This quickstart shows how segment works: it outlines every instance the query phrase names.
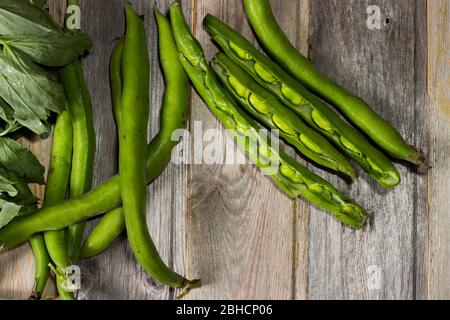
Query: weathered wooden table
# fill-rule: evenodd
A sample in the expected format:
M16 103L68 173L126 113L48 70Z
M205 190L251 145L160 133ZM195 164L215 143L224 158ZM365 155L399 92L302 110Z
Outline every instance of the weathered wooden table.
M361 172L362 178L350 186L335 176L308 165L312 169L361 202L374 216L372 226L361 232L351 231L323 212L303 200L292 201L251 165L171 165L162 177L151 186L148 204L149 227L165 261L177 271L203 279L204 288L191 292L190 299L405 299L450 298L450 37L449 0L377 0L373 1L339 0L273 0L272 4L283 29L302 52L307 54L322 71L369 102L383 116L394 124L410 143L423 148L433 169L426 175L418 175L411 167L397 163L403 179L401 185L390 191L383 190ZM100 183L117 172L116 131L111 109L108 75L108 64L114 41L123 31L123 0L82 1L82 27L94 39L95 47L84 62L85 72L93 98L97 139L95 182ZM80 299L173 299L176 292L154 283L136 262L123 235L106 254L81 263L83 278ZM217 50L200 25L206 12L217 15L254 41L240 0L184 0L184 8L195 34L204 46L209 58ZM33 284L33 258L26 244L0 255L0 299L27 299ZM152 13L153 0L130 1L145 17L148 33L152 72L151 137L158 131L159 112L164 86L158 63L156 26ZM202 121L203 130L222 127L198 97L192 94L191 130L195 121ZM50 141L30 141L29 146L48 164ZM65 9L65 0L51 0L51 12L61 20ZM376 18L368 5L377 5L380 10L380 30L367 23L369 17ZM161 0L156 2L162 11L168 8L169 1ZM36 188L37 195L42 195L42 189Z

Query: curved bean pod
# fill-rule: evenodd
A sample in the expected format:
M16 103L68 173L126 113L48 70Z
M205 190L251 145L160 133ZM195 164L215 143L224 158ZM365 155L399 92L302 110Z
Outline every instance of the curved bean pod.
M199 280L190 281L168 268L161 258L151 238L146 221L146 205L147 187L145 171L145 154L138 152L147 145L147 125L149 114L149 65L146 41L145 28L141 19L133 10L131 6L127 4L125 8L126 18L126 31L122 59L122 83L121 118L119 122L119 158L120 188L121 192L128 239L135 256L142 266L153 278L166 285L176 288L185 288L187 293L191 289L199 286Z
M302 195L316 205L330 212L341 221L354 228L361 228L365 223L367 216L363 208L353 201L338 191L330 184L314 174L283 152L278 150L264 136L260 134L258 125L241 110L219 85L212 70L208 66L201 46L191 33L184 17L180 3L174 2L170 8L172 26L179 53L179 58L198 93L250 159L260 168L266 172L279 186L293 198ZM274 171L274 163L277 167Z
M46 185L44 201L44 207L51 206L61 202L66 199L68 191L70 173L72 164L73 127L69 111L64 111L58 117L54 130L51 161ZM59 273L63 273L66 268L72 264L67 254L66 243L66 230L60 231L49 231L44 233L45 244L49 254ZM59 211L59 219L63 219L64 211ZM67 293L68 297L73 298L72 293Z
M33 254L35 261L35 284L32 296L28 299L33 300L40 300L44 291L46 285L50 275L49 263L52 261L49 255L46 247L44 238L42 234L37 234L30 238L29 242L32 249Z
M83 243L80 255L80 260L92 257L97 255L105 251L112 243L125 229L125 221L124 217L123 208L119 206L119 208L109 212L102 217L100 221Z
M159 40L159 54L161 66L165 80L166 88L164 95L161 114L160 131L150 144L149 153L156 154L151 163L156 168L156 172L151 176L155 178L161 174L170 162L172 151L179 142L171 137L177 129L185 129L187 124L189 105L189 80L183 68L178 59L178 53L168 19L155 9L155 15L158 26ZM120 234L119 230L124 229L125 224L121 207L106 214L84 243L81 254L82 259L97 255L104 251ZM117 43L112 55L110 73L114 111L117 120L119 116L118 105L120 101L122 88L121 67L121 60L123 49L123 38Z
M354 159L371 177L384 187L389 188L394 187L400 183L400 174L391 162L385 155L370 144L366 139L311 93L300 83L289 75L276 64L258 50L242 36L218 19L208 14L204 21L204 26L216 42L232 60L245 70L262 86L278 97L285 105L289 107L300 116L313 128L324 135L347 155Z
M94 160L96 144L92 112L92 103L88 89L84 77L80 60L76 60L60 70L59 74L65 89L68 102L68 109L72 118L74 134L72 168L70 176L70 198L75 198L80 196L90 190L92 186ZM69 251L72 261L77 261L81 244L85 224L83 223L69 227Z
M33 235L40 232L61 230L70 226L100 215L117 208L122 205L122 201L120 191L120 176L116 175L98 186L97 188L77 198L67 200L54 205L42 208L25 216L20 216L16 218L7 225L0 229L0 252L7 249L27 241ZM147 148L147 160L146 164L147 182L149 183L155 179L160 175L160 168L159 164L165 160L167 156L165 148L161 148L161 144L154 141ZM61 212L64 212L64 219L61 219Z
M350 165L345 157L341 154L321 135L309 127L293 112L288 108L281 104L276 97L256 83L247 73L234 63L224 53L219 53L211 62L212 68L224 86L246 111L265 125L270 128L279 130L281 137L286 141L297 148L303 154L317 163L333 170L338 171L352 178L357 178L357 171Z
M408 145L394 127L380 116L366 103L329 79L316 68L309 59L304 56L291 44L274 17L268 0L243 0L249 20L259 40L267 52L286 70L311 90L338 108L343 114L363 131L380 147L393 157L411 162L417 165L424 165L423 153Z
M95 256L106 250L113 242L125 229L125 220L123 214L123 208L120 207L105 214L100 220L100 221L83 243L80 254L80 260ZM112 54L110 65L110 75L111 93L113 105L113 109L117 125L120 126L121 112L122 86L122 58L124 42L123 37L117 41Z

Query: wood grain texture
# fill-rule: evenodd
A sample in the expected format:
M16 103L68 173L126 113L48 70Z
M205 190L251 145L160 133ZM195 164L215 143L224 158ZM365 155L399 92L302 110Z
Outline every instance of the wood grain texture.
M450 234L449 230L450 220L450 110L450 37L450 2L443 0L428 1L428 5L429 71L428 85L431 103L429 109L430 147L430 162L432 169L429 174L430 187L429 192L429 264L428 293L430 299L450 299Z
M424 69L423 65L416 65L416 52L422 52L423 41L416 41L416 18L423 22L426 17L424 6L412 1L318 1L311 1L310 32L310 57L317 67L331 78L367 101L377 112L390 121L410 143L426 150L427 133L424 124L426 112L423 107L423 90L416 95L416 82L423 83L425 74L415 72L416 67ZM416 230L424 230L416 224L423 222L417 216L425 214L427 177L418 175L407 166L397 164L403 182L393 190L385 191L363 173L361 179L351 187L345 185L329 174L325 175L328 180L337 184L339 188L361 202L374 217L372 228L364 231L354 232L344 228L328 216L311 209L309 236L308 299L415 299L415 288L416 270L422 270L425 260L416 260ZM367 26L366 8L370 5L378 5L381 10L382 20L382 30L370 30ZM377 276L378 272L381 277L377 285Z

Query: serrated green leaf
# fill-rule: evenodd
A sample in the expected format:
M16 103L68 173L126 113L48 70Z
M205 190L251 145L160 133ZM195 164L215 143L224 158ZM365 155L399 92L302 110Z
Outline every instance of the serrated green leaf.
M0 138L0 164L11 174L13 174L27 183L37 183L44 184L44 179L43 175L45 170L36 157L26 148L24 146L13 140L8 138Z
M65 97L63 87L60 83L53 81L47 73L27 56L23 53L12 50L5 46L0 54L0 95L14 111L14 118L21 124L39 135L43 135L48 133L48 128L44 123L47 119L51 111L59 113L65 108Z
M0 3L0 35L7 35L32 34L37 33L48 32L56 29L56 25L49 17L45 10L35 5L33 5L27 0L2 0Z
M0 37L0 42L9 47L17 49L25 53L34 61L45 66L60 67L67 65L93 46L92 40L85 34L79 31L74 31L62 32L52 31L50 32L30 35L8 36L4 36Z

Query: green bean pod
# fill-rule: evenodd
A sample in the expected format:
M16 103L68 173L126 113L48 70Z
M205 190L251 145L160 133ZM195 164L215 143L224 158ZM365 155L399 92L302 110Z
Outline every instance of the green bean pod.
M53 135L52 154L45 192L44 203L44 207L51 206L60 203L66 199L68 192L70 174L72 163L73 128L69 111L64 111L58 116ZM66 241L66 230L59 231L49 231L44 233L45 244L49 254L59 273L63 273L66 268L72 264L67 254ZM63 219L64 212L60 210L59 219ZM66 294L71 297L71 292Z
M152 141L149 147L149 152L156 155L150 163L158 170L153 175L152 180L161 174L170 162L172 150L180 142L172 137L176 130L186 128L189 108L189 80L178 59L178 53L173 36L170 24L166 17L155 9L155 15L158 26L159 40L160 62L166 85L163 101L160 126L160 131ZM104 251L119 235L125 226L122 209L118 208L106 214L84 243L81 253L81 259L97 255ZM119 105L121 98L122 85L121 70L121 60L123 49L123 39L119 39L116 45L111 58L110 74L114 111L117 121L119 121Z
M121 111L122 87L122 59L124 42L124 38L120 38L117 42L113 50L110 63L110 76L111 94L113 107L113 111L116 121L116 122L119 127L121 116L120 117Z
M216 42L232 60L245 70L262 86L278 97L285 105L289 107L300 116L313 128L325 136L347 155L352 158L375 180L384 187L392 188L400 183L400 174L392 163L385 155L370 144L366 139L311 93L300 83L287 74L284 70L259 51L246 39L215 17L208 15L204 21L204 26Z
M52 261L48 253L45 243L44 236L41 234L37 234L30 238L29 242L32 249L33 254L35 261L35 284L32 296L28 299L33 300L40 300L44 291L46 285L50 275L49 263Z
M16 218L7 225L0 229L0 252L7 249L27 241L35 234L40 232L61 230L70 226L95 217L115 209L122 205L122 201L120 191L120 176L116 175L98 186L93 190L77 198L67 200L51 206L47 206L25 216L20 216ZM147 182L150 183L160 175L162 166L160 164L165 162L167 158L167 147L162 148L163 145L154 139L147 148L147 157L146 166ZM167 114L175 115L172 111L177 106L184 105L187 100L179 101L175 99L170 99L174 104L172 108L164 106L162 110L167 110ZM178 93L188 92L186 88L179 88ZM176 86L176 81L173 81L173 90L177 91ZM185 123L186 120L179 118L178 123ZM61 212L64 212L64 219L61 219ZM177 123L177 119L173 118L173 124Z
M120 206L122 202L120 194L120 177L117 175L100 185L94 190L78 198L67 200L48 207L44 207L36 211L25 216L20 216L16 218L7 225L0 229L0 248L4 250L27 241L32 235L41 232L62 230L70 226L87 220L112 210Z
M74 131L72 170L70 177L70 198L78 197L90 190L92 186L96 140L93 122L92 107L92 103L88 88L84 76L81 61L78 59L60 70L59 75L64 86L68 102L68 108L71 115ZM77 261L81 247L82 238L85 227L84 222L70 227L67 239L69 254L72 261ZM69 0L69 5L79 5L79 0Z
M274 17L268 0L244 0L247 16L259 40L266 51L287 71L311 90L338 108L346 117L363 131L380 147L392 157L408 161L418 165L424 165L423 153L407 144L397 130L387 121L380 116L366 103L329 79L316 68L311 61L304 56L291 44Z
M125 229L125 222L123 214L123 208L120 207L105 214L97 225L83 243L80 254L80 260L92 257L104 252ZM122 59L124 39L120 37L115 46L111 57L110 66L110 73L111 93L113 105L113 109L116 121L119 127L120 122L122 91Z
M234 63L224 53L219 53L211 62L212 68L226 89L245 110L269 128L278 130L281 137L286 141L298 149L301 153L317 163L323 166L342 173L352 178L357 178L357 171L350 165L345 157L341 154L321 135L309 127L293 112L288 108L281 104L276 97L256 83L247 73Z
M139 16L135 13L130 5L126 5L126 31L122 59L122 83L121 118L119 122L119 161L120 185L128 240L136 258L147 272L155 279L164 284L176 288L185 288L187 293L191 289L199 286L199 281L190 281L168 268L159 255L148 230L146 219L146 202L147 192L145 168L146 159L145 154L139 152L147 145L147 125L149 114L149 64L147 51L145 29L142 21Z
M70 176L70 198L78 197L90 190L92 186L94 159L96 144L92 113L92 103L83 74L80 60L76 60L59 71L68 101L68 108L71 115L74 130L73 153L72 168ZM69 227L69 253L73 261L77 261L81 245L81 241L85 225L86 224L82 223Z
M80 255L80 260L92 257L97 255L105 251L112 243L125 229L125 223L123 210L122 206L116 209L109 212L102 217L99 223L90 234L86 239L83 244Z
M241 111L234 101L224 92L207 63L201 46L191 33L184 17L180 4L176 1L170 8L173 31L179 52L180 60L197 91L211 110L217 117L249 158L268 175L286 192L293 198L302 195L316 205L332 213L341 221L354 228L361 228L365 223L367 216L363 208L356 203L339 192L330 184L314 174L274 146L271 141L259 133L259 127L248 115Z

